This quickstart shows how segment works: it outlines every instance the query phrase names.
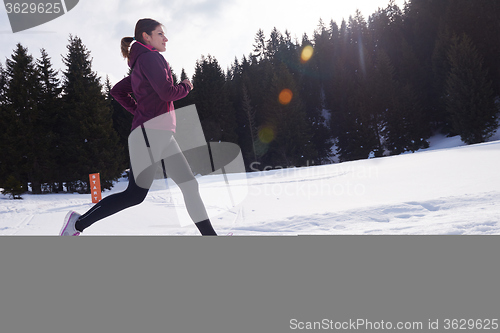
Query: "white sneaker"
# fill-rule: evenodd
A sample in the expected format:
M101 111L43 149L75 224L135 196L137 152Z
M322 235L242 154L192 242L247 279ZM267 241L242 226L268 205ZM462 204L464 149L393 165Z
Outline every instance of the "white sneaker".
M64 223L59 235L62 236L76 236L80 235L80 233L75 227L76 222L81 215L73 211L69 211L64 220Z

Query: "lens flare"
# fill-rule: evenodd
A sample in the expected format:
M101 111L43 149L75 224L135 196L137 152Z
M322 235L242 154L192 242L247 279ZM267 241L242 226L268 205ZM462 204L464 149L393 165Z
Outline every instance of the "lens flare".
M313 47L309 45L308 45L304 47L301 53L301 62L304 63L305 63L310 60L314 52Z
M261 128L258 133L258 137L261 142L267 144L273 141L275 137L275 135L274 130L270 127L266 126L266 127Z
M279 95L279 101L282 105L286 105L290 103L292 99L293 95L292 91L290 89L286 89L286 88L282 90Z

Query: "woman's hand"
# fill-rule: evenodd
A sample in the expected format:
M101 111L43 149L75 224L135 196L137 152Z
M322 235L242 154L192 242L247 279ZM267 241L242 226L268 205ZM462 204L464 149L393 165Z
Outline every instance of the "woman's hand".
M190 90L193 90L193 85L190 81L189 79L186 79L184 80L180 83L184 83L187 84L190 88Z

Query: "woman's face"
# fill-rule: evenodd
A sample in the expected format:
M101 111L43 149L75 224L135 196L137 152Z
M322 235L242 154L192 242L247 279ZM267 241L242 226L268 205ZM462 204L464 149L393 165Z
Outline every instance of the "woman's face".
M143 38L145 42L149 45L150 45L160 52L162 52L166 51L166 43L168 40L166 37L161 25L160 25L154 30L153 30L151 35L149 35L145 32L143 32Z

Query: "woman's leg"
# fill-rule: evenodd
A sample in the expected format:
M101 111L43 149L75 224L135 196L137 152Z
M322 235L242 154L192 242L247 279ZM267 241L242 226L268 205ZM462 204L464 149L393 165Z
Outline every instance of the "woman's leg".
M188 213L202 235L217 235L211 224L203 202L200 195L198 183L192 172L186 159L174 138L173 137L170 144L167 148L167 154L163 156L170 156L165 159L165 167L168 178L169 177L178 185L182 192Z
M141 173L140 178L141 184L149 184L147 189L137 185L134 177L132 169L130 169L129 184L125 191L108 196L103 199L78 219L75 226L77 230L81 232L94 223L104 218L112 215L122 210L141 203L145 198L154 179L154 175L157 167L157 163Z

